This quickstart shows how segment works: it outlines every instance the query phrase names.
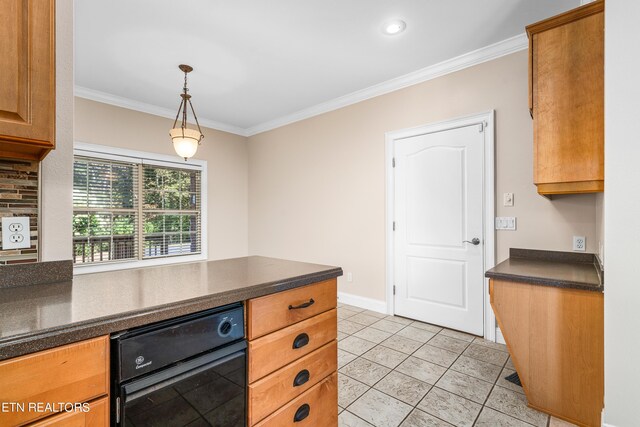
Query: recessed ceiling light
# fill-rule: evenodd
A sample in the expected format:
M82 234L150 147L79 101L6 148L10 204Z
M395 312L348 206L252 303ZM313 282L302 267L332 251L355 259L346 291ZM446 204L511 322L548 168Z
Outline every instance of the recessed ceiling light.
M382 29L383 33L389 35L396 35L402 32L406 29L406 22L397 19L395 20L388 21L383 24Z

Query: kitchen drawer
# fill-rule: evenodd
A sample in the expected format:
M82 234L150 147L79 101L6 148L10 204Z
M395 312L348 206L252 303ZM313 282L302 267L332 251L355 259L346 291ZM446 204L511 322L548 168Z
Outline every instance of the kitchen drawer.
M0 425L5 426L20 425L50 415L52 412L37 412L28 410L28 403L82 403L107 394L109 378L108 347L108 337L104 336L0 362L0 402L12 402L25 405L25 411L0 412Z
M335 373L324 381L318 384L292 401L258 424L255 427L285 427L289 426L304 427L335 427L338 425L337 392L337 373ZM307 412L307 416L298 421L295 421L296 415L300 418L304 416L304 412ZM308 412L304 409L307 404Z
M337 285L336 278L310 285L262 297L249 300L247 306L247 335L249 340L255 339L331 309L337 307Z
M249 405L248 409L249 419L249 425L254 425L294 398L312 387L337 370L337 341L333 341L328 344L252 384L248 388L248 397ZM301 384L296 385L296 381Z
M29 425L29 427L109 427L109 401L108 397L104 397L89 404L89 412L73 412L57 414L46 419Z
M327 343L336 339L337 335L337 310L334 309L252 341L248 342L248 376L249 384L277 370L295 360L312 352Z

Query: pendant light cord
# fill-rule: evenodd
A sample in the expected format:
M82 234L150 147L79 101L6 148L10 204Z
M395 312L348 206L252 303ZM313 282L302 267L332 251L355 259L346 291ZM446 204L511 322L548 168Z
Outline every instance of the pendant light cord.
M198 143L199 145L201 140L204 136L201 130L197 116L191 102L190 97L188 94L187 77L188 72L186 70L184 73L185 75L184 80L183 93L181 96L182 99L180 104L178 110L176 117L174 121L173 128L175 128L178 119L182 110L182 124L181 122L182 135L184 138L184 130L187 126L187 103L188 103L194 117L200 136Z
M183 104L183 114L181 127L184 138L184 129L186 128L187 124L187 106L185 100L188 100L187 95L188 95L187 78L187 72L185 71L184 85L183 90L183 100L181 104L182 106Z

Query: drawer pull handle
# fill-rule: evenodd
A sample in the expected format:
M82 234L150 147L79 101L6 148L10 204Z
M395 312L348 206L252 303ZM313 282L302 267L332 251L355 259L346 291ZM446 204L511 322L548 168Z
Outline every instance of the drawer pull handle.
M301 333L294 339L293 344L293 349L297 349L301 348L305 346L309 343L309 336L305 333Z
M306 308L314 304L315 302L313 298L312 297L309 301L296 306L290 305L288 307L289 310L300 309Z
M293 387L297 387L302 385L306 383L310 379L310 375L309 371L305 369L299 372L294 379L293 383Z
M299 407L294 416L293 422L299 422L303 420L309 416L310 412L310 407L308 404L304 404Z

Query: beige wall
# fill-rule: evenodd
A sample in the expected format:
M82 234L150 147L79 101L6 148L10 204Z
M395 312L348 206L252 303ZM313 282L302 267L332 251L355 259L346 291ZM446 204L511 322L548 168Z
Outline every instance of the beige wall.
M520 52L452 74L248 138L209 129L197 157L209 161L209 258L214 259L255 254L338 265L353 274L353 283L340 278L340 291L382 301L385 297L385 251L384 136L386 132L496 109L496 148L497 216L517 216L518 231L497 231L497 262L506 259L510 246L571 251L572 234L587 236L587 251L597 252L601 219L594 195L562 196L551 201L537 194L532 183L532 126L527 107L527 54ZM169 154L174 154L166 133L172 120L76 98L74 132L77 141ZM502 207L502 192L515 193L515 207Z
M73 126L73 0L56 0L56 149L49 154L41 164L40 237L39 255L42 261L71 259L72 251L71 237L72 231L72 190Z
M353 283L347 283L344 277L340 279L340 291L377 300L385 300L385 132L402 129L495 109L496 113L496 148L497 216L517 216L518 231L497 231L497 261L505 260L510 246L571 251L573 234L586 235L588 252L596 252L596 223L595 195L560 196L552 201L538 195L532 182L532 124L527 107L527 53L523 51L489 62L264 133L249 138L249 253L338 265L353 273ZM501 207L502 192L515 192L515 207Z
M208 162L208 259L217 259L246 256L248 252L248 236L247 232L248 214L248 167L247 139L243 137L211 129L203 128L205 138L195 157ZM75 141L170 155L175 155L168 133L173 124L172 120L80 98L75 98L74 137Z

